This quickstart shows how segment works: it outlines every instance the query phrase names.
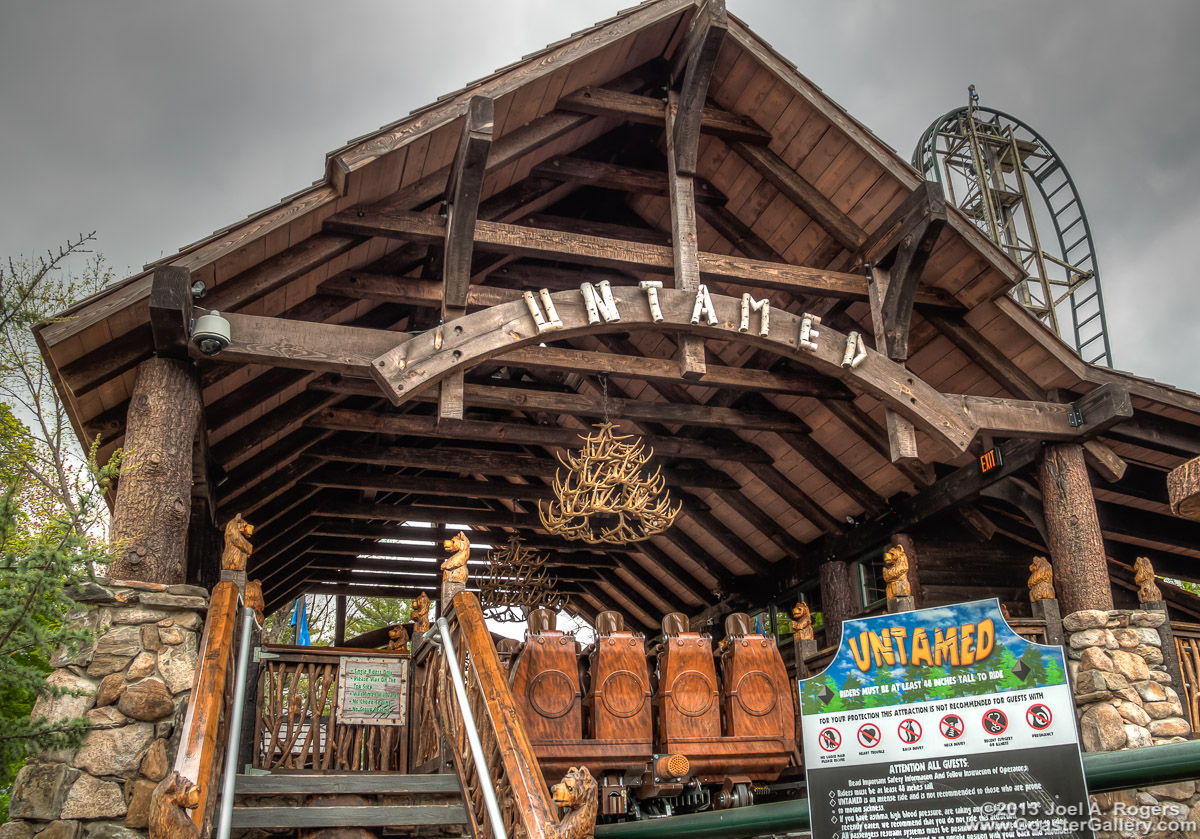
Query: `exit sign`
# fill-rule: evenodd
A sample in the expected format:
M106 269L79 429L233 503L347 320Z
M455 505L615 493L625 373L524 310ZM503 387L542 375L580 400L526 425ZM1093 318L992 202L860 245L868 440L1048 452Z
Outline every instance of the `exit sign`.
M979 462L982 474L986 474L1002 465L1003 461L1001 453L997 448L992 448L980 456Z

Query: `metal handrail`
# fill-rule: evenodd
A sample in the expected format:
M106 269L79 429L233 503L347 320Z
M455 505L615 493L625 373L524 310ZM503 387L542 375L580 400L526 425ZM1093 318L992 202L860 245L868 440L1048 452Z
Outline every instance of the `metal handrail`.
M808 799L796 799L733 809L598 826L595 831L596 839L734 839L809 830ZM1153 785L1195 779L1200 773L1200 739L1186 742L1104 753L1083 754L1083 770L1089 793L1126 789L1138 785Z
M241 732L245 701L246 687L252 633L256 619L254 609L243 607L244 616L237 660L233 700L228 727L228 738L226 746L225 764L216 834L217 839L226 839L230 836Z
M492 780L488 771L482 745L468 699L464 679L460 669L448 622L445 617L438 617L436 623L443 649L443 656L453 684L455 697L462 717L469 746L476 765L476 774L496 839L508 839Z

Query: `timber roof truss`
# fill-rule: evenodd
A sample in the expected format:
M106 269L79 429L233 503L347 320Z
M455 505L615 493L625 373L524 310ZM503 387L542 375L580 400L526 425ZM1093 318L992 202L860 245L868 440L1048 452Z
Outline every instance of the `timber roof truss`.
M206 430L197 451L197 493L214 519L241 512L259 528L251 568L273 609L304 592L409 595L436 587L436 538L457 525L471 526L478 540L503 541L511 531L551 553L560 580L581 615L615 607L646 628L668 611L698 612L726 595L762 593L761 576L784 589L830 557L854 558L906 524L953 509L969 531L1038 547L1042 539L1024 470L1042 439L1086 439L1107 540L1122 550L1155 551L1159 569L1196 580L1197 525L1166 517L1162 472L1200 450L1200 398L1083 363L1006 295L1021 270L907 165L714 0L653 0L524 59L328 156L325 178L266 212L197 243L39 328L38 335L80 438L102 437L104 454L119 446L137 365L153 353L193 357L203 386ZM616 548L567 544L542 532L535 505L549 496L557 455L605 415L647 438L683 511L674 529L648 542ZM202 310L220 310L232 324L233 344L211 360L188 346L187 322ZM973 458L995 442L1006 453L1003 473L981 480ZM588 298L609 291L620 321L589 310ZM192 302L188 290L199 281L206 295Z

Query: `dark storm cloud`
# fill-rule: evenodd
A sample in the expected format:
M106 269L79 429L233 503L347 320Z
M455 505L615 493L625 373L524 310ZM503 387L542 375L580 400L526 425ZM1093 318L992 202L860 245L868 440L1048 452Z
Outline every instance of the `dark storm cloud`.
M6 166L0 216L0 255L32 253L82 230L99 229L101 247L119 268L135 268L270 204L321 176L324 153L472 80L631 4L631 0L612 2L465 2L315 2L274 0L166 4L131 2L10 2L0 7L0 147ZM1200 234L1200 146L1194 141L1200 126L1200 56L1188 41L1200 30L1200 3L803 3L786 0L728 0L730 8L906 159L923 129L936 117L965 103L966 84L976 83L985 104L1015 114L1044 135L1062 155L1080 187L1097 240L1117 367L1200 390L1194 359L1200 344L1194 317L1200 297L1189 255Z

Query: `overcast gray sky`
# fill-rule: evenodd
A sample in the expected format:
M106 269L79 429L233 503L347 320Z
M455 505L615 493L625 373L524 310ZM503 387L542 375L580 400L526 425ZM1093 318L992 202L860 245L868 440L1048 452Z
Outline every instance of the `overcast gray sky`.
M98 230L99 247L124 274L276 201L321 176L324 153L548 43L615 13L633 0L339 0L251 0L192 3L139 0L0 0L0 155L5 167L0 215L0 257L42 251L81 231ZM799 2L795 0L728 0L728 7L905 158L933 118L964 104L966 85L976 83L985 105L1015 114L1052 142L1077 181L1096 237L1116 367L1200 391L1200 292L1193 253L1200 236L1200 50L1200 2L1171 2Z

